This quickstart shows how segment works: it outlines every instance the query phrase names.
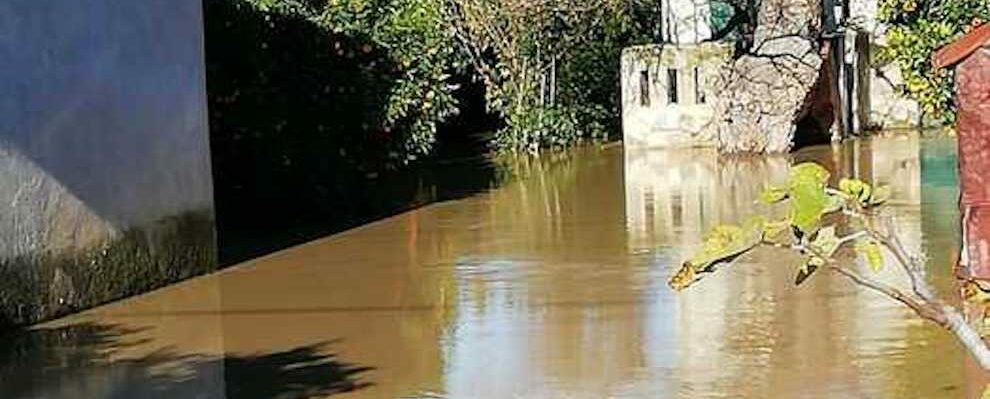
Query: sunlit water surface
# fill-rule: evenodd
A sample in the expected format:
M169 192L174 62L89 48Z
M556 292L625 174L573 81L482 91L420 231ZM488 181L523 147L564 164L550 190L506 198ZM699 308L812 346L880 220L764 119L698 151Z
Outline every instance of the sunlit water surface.
M435 204L242 264L234 268L48 324L8 340L0 351L0 398L198 397L261 398L347 397L374 398L977 398L986 381L948 334L920 320L895 303L830 274L815 275L802 287L793 287L795 259L782 252L763 251L677 295L664 284L679 262L697 247L705 228L767 210L755 203L763 185L785 180L789 164L807 160L820 161L834 172L892 185L902 239L927 259L929 277L948 295L952 295L950 269L958 243L953 141L894 137L833 147L811 148L788 157L720 157L710 150L624 151L620 147L575 150L570 156L518 162L511 168L519 177L491 191L460 200ZM898 284L902 276L890 267L879 278Z

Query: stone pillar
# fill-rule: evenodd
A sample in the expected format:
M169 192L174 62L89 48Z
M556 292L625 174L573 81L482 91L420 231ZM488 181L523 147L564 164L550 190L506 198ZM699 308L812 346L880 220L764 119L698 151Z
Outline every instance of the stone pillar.
M990 280L990 49L984 47L976 51L957 66L958 136L961 198L960 203L963 217L963 260L965 268L970 277L982 280Z

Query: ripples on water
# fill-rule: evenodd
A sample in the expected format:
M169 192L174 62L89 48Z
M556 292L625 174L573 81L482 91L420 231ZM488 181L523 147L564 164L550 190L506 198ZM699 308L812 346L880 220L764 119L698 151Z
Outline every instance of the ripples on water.
M976 398L985 383L950 337L886 299L858 289L829 274L816 275L799 289L793 288L792 258L782 252L764 251L676 296L665 285L666 278L711 226L766 211L754 201L764 184L783 181L792 162L816 159L840 175L853 175L893 186L900 230L910 247L927 255L930 278L946 293L951 289L950 265L958 244L953 142L900 137L851 144L841 148L811 148L788 157L744 158L721 157L709 150L624 151L619 148L575 150L571 157L514 165L525 176L471 198L435 204L249 262L235 268L46 325L0 349L0 391L3 397L175 397L321 397L343 392L354 398L440 397L449 398ZM880 278L899 282L892 268Z

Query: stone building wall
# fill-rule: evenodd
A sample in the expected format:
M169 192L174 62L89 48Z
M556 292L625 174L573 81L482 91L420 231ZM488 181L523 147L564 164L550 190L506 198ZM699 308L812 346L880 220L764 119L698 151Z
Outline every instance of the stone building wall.
M713 138L704 134L706 125L712 120L713 112L711 104L717 91L712 86L716 73L722 68L731 51L727 45L712 43L689 45L677 45L673 44L629 47L623 51L621 60L622 94L622 115L624 139L626 147L664 147L709 146L714 144Z
M766 0L760 3L752 50L733 58L733 43L670 44L629 48L622 54L623 127L625 146L630 147L716 146L723 152L784 152L792 148L799 125L811 126L797 135L806 136L827 136L828 121L822 120L820 98L823 76L823 52L819 42L821 8L816 0ZM708 12L689 14L696 19L701 18L710 36ZM670 71L676 71L677 79L670 75ZM707 35L693 37L699 41Z
M202 12L199 0L91 0L5 0L0 6L0 119L0 326L30 323L147 290L214 269L216 264L211 173L206 115Z
M670 1L665 2L666 38L672 44L631 48L622 54L623 127L627 146L651 146L715 145L723 152L748 152L763 153L786 152L797 146L825 143L837 136L836 111L840 98L853 98L853 131L912 128L917 127L920 113L917 103L897 93L902 81L897 66L879 64L876 55L885 43L885 27L876 21L877 0L852 0L849 15L844 19L847 33L844 61L853 66L855 84L848 94L843 83L839 94L832 89L834 81L846 79L836 70L842 67L831 61L832 48L822 37L820 1L765 0L760 3L753 46L748 53L731 59L726 56L707 59L700 64L710 96L706 104L668 104L669 78L663 74L670 69L694 68L698 62L696 54L715 44L683 44L682 40L701 41L711 35L709 1ZM677 86L679 91L693 90L693 78ZM643 91L643 81L653 86Z

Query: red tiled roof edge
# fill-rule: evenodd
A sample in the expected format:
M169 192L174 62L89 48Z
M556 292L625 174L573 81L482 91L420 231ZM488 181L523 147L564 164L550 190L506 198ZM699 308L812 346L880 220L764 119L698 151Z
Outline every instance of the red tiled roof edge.
M976 28L952 43L945 46L935 53L933 60L934 66L938 69L952 66L962 61L978 49L986 44L990 43L990 24L985 24Z

